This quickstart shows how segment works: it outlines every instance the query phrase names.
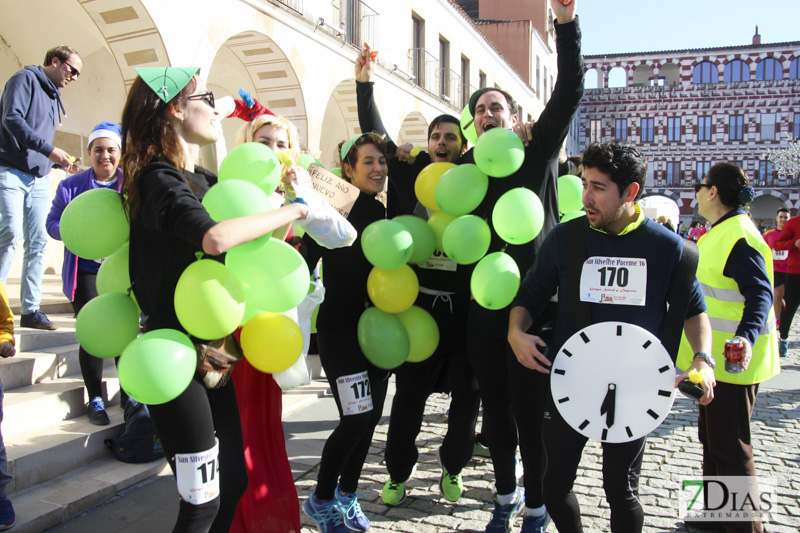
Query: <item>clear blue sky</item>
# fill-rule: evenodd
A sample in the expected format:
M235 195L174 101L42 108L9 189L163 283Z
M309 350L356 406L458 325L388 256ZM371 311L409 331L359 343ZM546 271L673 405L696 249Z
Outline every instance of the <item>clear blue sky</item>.
M584 54L589 55L743 45L751 44L756 24L763 43L800 41L800 0L779 0L775 1L753 0L577 0L583 35L582 48Z

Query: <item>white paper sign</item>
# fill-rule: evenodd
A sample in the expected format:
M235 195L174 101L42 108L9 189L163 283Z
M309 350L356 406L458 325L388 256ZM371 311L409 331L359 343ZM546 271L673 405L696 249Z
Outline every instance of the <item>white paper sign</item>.
M580 286L580 300L585 302L645 306L647 281L647 260L638 258L622 258L593 256L586 260L581 271Z
M359 189L347 181L339 177L322 167L313 164L309 166L308 171L312 181L312 186L316 193L332 206L343 216L347 218L355 202L359 195Z
M448 271L453 272L457 270L457 263L447 257L447 255L438 250L434 250L434 253L427 259L417 264L419 267L424 269Z
M219 446L218 440L213 448L204 452L185 454L175 454L175 469L178 491L183 500L193 505L199 505L214 499L220 495L219 476L220 465L218 460Z
M344 416L359 414L373 410L373 403L370 383L367 371L337 378L337 388L342 411Z

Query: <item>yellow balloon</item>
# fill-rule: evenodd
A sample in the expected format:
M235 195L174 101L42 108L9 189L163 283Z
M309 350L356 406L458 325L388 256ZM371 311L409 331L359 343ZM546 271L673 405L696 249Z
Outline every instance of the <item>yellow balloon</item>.
M399 313L405 311L411 307L417 298L419 290L418 278L411 267L406 264L397 269L387 271L374 266L368 277L367 284L368 294L371 300L380 310L390 313Z
M456 217L441 211L437 211L432 213L427 222L433 231L436 239L436 249L442 252L444 251L443 242L443 234L449 225Z
M444 162L437 162L428 165L419 173L415 182L415 193L420 203L427 208L437 211L441 210L435 199L435 191L438 181L445 172L456 166L455 164Z
M302 353L303 343L302 333L298 325L289 318L279 313L264 312L253 317L244 324L241 333L241 344L244 355L252 366L265 373L278 373L290 368L298 359Z
M425 309L412 305L409 309L397 315L408 333L410 342L410 351L407 360L409 362L420 362L426 360L435 352L440 340L440 335L438 326L435 320Z

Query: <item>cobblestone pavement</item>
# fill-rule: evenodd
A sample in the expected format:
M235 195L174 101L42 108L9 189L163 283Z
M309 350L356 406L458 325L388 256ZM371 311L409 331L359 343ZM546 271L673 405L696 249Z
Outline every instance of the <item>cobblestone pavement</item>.
M389 418L384 418L376 429L373 445L365 465L359 487L361 505L372 523L372 532L384 531L424 533L483 531L490 518L493 507L493 475L489 459L474 458L463 472L464 493L458 504L451 503L441 496L438 486L440 472L436 452L446 428L447 396L435 395L428 400L423 427L417 441L420 455L415 476L407 483L408 498L401 506L390 508L382 503L380 494L388 476L383 460ZM767 384L760 391L752 421L753 443L759 476L776 478L779 508L766 528L770 532L800 532L800 341L800 320L795 320L792 330L789 357L782 359L784 385L789 376L789 385L778 391ZM649 438L642 470L640 496L645 508L645 532L686 531L678 518L678 489L680 476L699 475L702 458L701 446L697 440L697 409L695 403L678 394L671 415ZM589 533L609 531L609 511L602 488L600 446L591 440L585 450L575 487L582 510L584 530ZM295 481L302 503L314 488L318 466ZM302 514L303 533L317 531L308 517ZM557 531L551 523L547 532Z

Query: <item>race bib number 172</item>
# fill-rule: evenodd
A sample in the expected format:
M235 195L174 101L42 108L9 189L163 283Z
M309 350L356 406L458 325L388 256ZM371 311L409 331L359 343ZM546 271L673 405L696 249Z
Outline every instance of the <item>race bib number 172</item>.
M580 280L580 301L599 303L644 306L646 302L647 272L647 259L635 258L626 258L593 256L587 259L583 265Z

